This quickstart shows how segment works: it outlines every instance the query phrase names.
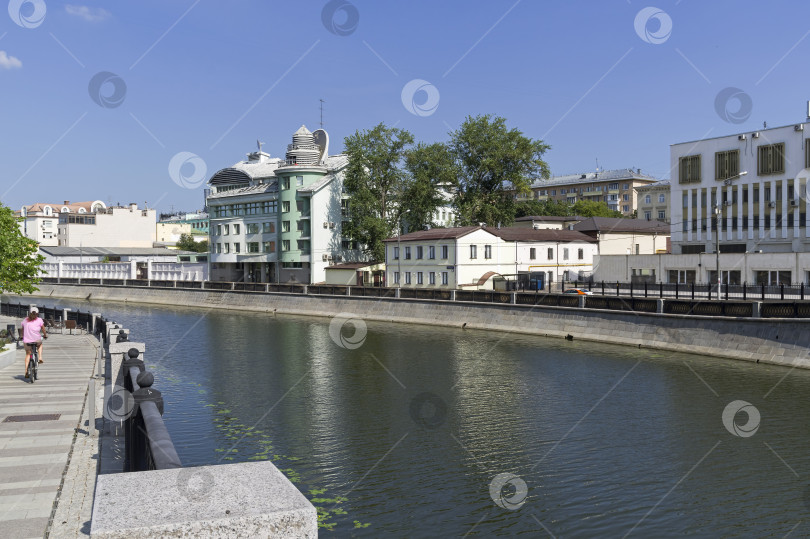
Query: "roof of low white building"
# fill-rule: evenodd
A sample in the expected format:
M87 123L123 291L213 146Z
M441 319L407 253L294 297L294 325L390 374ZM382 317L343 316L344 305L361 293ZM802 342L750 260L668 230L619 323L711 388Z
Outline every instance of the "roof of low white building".
M403 234L399 238L393 237L382 241L388 242L401 241L431 241L460 238L478 230L482 230L505 241L538 242L569 242L580 241L590 243L597 241L590 236L577 231L550 229L536 229L521 227L504 227L500 228L484 226L465 226L450 228L435 228Z
M569 184L600 182L614 180L631 180L658 181L658 179L650 175L643 173L638 169L618 169L612 170L555 176L548 179L543 179L533 182L530 188L541 188L547 186L553 186Z
M158 256L162 255L175 257L179 254L206 254L179 250L163 248L147 248L123 247L117 248L95 247L83 247L51 246L40 246L39 250L52 256Z
M627 232L639 234L659 234L670 235L670 225L657 221L651 221L640 219L597 217L591 217L573 226L574 231L587 232L591 232L595 231L605 233L622 233Z

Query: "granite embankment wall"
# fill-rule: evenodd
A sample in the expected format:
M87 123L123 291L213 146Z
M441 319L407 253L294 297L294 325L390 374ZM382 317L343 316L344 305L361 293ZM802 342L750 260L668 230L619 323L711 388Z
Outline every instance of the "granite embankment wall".
M103 287L87 285L41 284L37 297L124 302L263 312L270 314L290 314L328 317L347 312L367 320L372 320L522 333L554 337L571 336L575 339L692 353L773 364L810 368L810 319L753 319L642 313L588 309L421 300L228 291Z

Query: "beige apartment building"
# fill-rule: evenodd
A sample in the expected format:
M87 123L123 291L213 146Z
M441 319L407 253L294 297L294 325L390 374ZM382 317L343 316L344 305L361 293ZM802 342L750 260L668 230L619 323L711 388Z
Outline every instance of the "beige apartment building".
M126 206L96 207L94 212L60 212L58 220L57 246L68 247L97 247L120 248L152 248L156 238L156 211L152 209L139 209L135 203Z
M638 204L638 219L642 219L648 221L657 221L666 223L670 223L670 180L663 180L651 184L639 186L636 189Z
M546 180L539 180L531 185L532 192L531 197L537 200L551 200L567 202L573 204L580 200L588 200L606 203L609 208L620 212L627 217L631 217L637 209L637 188L657 182L659 180L647 174L642 173L640 169L618 169L560 176L555 176ZM516 197L518 201L528 199L529 195Z

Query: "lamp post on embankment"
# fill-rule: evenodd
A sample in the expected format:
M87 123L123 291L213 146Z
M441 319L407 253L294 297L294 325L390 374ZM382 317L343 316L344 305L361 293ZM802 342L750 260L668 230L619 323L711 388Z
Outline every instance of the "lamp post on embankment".
M730 202L722 203L720 197L720 192L718 189L717 198L714 205L714 211L716 224L715 239L716 270L717 286L717 292L716 299L721 300L721 284L722 280L720 270L720 230L721 232L720 220L722 216L722 209ZM738 179L747 174L747 171L743 171L724 180L723 185L726 187L731 185L732 181Z

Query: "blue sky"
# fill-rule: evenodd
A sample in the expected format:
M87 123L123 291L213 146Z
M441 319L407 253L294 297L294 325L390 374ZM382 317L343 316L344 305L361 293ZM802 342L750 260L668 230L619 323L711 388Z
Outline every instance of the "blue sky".
M7 14L0 10L0 83L3 106L0 136L0 201L16 209L34 201L91 200L145 203L160 210L201 208L203 179L241 159L261 140L271 155L282 156L292 134L302 123L315 130L319 122L319 99L324 99L324 125L331 137L330 154L341 151L343 137L381 122L410 130L419 141L441 141L469 115L491 113L505 117L510 125L553 146L545 157L555 175L603 168L636 167L659 178L669 178L669 144L714 136L804 121L810 92L807 58L810 54L810 4L799 2L656 0L654 4L634 0L562 2L523 0L390 2L378 0L289 1L243 0L141 0L137 2L10 0ZM402 99L404 87L420 89Z

